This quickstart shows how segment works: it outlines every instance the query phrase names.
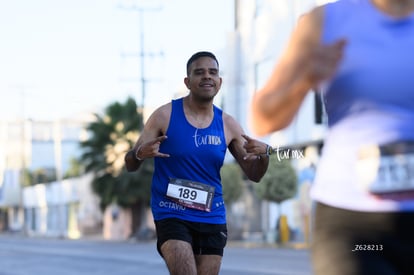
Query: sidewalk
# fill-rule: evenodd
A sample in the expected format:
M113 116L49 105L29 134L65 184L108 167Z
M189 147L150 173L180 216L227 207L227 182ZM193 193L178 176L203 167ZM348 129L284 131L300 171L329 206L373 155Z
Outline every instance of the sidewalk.
M79 240L92 241L102 242L125 243L144 243L155 242L155 239L146 241L136 240L138 239L133 238L122 240L110 240L104 239L103 234L90 234L82 236L76 239L72 239L67 237L50 235L32 234L26 234L21 231L15 232L5 231L0 232L0 237L26 238L49 239ZM231 240L227 242L227 247L242 248L269 248L280 249L278 248L301 250L309 250L309 244L301 242L289 242L285 244L272 243L268 243L264 241L256 240L258 241L250 240Z

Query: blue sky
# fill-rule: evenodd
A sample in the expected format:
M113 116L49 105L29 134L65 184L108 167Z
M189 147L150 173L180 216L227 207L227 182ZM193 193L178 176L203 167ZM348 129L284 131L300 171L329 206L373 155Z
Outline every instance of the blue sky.
M145 59L145 72L148 79L146 103L151 106L157 106L166 102L181 88L185 72L185 64L190 55L199 50L208 50L218 52L225 47L227 34L232 31L234 19L233 0L132 0L128 1L124 0L0 0L0 119L18 118L51 119L74 117L86 111L98 111L115 100L123 102L130 94L140 101L140 59L135 55L139 52L140 38L139 12L133 11L133 7L151 7L149 11L144 13L145 51L154 55Z

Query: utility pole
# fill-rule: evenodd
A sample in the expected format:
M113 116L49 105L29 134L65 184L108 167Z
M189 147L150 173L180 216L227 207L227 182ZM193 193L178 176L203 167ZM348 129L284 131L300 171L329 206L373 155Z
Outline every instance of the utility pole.
M19 191L19 197L17 205L17 209L14 209L13 212L16 211L21 213L16 215L21 217L20 224L22 232L27 236L27 225L24 216L24 210L25 212L23 200L24 180L26 171L28 164L26 160L27 152L26 148L27 148L28 137L27 136L26 113L25 103L26 97L26 92L27 86L19 86L18 88L20 92L21 100L21 111L20 130L21 128L20 139L21 144L20 153L21 159L19 177L19 188L18 193ZM12 222L15 223L14 219Z
M127 7L119 6L119 8L125 9L129 11L137 12L139 17L139 39L140 37L139 46L139 54L123 54L122 53L123 57L130 56L139 56L140 60L140 71L141 93L141 101L138 105L138 112L141 116L141 119L144 124L144 114L146 91L146 86L147 78L145 72L146 67L145 64L145 58L148 56L163 55L162 52L157 54L151 53L146 52L145 47L144 38L145 40L144 17L145 13L150 11L154 12L162 10L160 6L156 7L143 7L133 6ZM135 232L131 232L138 240L140 230L144 230L148 226L146 216L146 212L140 207L132 207L132 227Z
M152 53L146 52L144 43L145 39L144 18L144 14L147 12L159 12L162 8L161 6L155 7L140 7L135 5L127 7L120 5L119 4L119 8L124 9L130 11L137 12L139 17L140 36L139 53L137 54L126 54L124 53L120 54L124 57L131 56L139 56L140 60L140 71L141 93L141 101L139 105L139 110L142 114L145 106L146 88L146 84L147 80L145 72L145 58L149 56L163 56L163 52L156 53Z

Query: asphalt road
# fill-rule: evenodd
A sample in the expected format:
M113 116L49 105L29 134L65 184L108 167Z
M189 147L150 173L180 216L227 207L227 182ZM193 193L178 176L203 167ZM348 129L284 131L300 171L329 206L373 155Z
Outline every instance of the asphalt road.
M168 275L166 267L156 250L154 242L118 242L98 240L72 240L49 238L28 237L11 235L0 235L0 275L109 275ZM308 275L312 274L309 259L309 251L305 249L297 249L253 246L237 243L229 243L226 248L220 275Z

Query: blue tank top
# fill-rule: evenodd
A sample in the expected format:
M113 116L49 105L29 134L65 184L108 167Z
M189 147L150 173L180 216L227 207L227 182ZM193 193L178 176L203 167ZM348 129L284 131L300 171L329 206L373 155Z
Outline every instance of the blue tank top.
M329 85L324 96L330 127L340 123L345 119L352 120L352 125L366 125L364 120L360 120L361 116L391 115L396 119L367 127L372 129L377 128L383 136L385 130L396 127L395 123L402 123L392 134L397 135L386 139L413 137L413 126L406 122L405 117L413 115L414 105L413 79L414 59L412 52L414 48L414 14L403 19L395 19L381 12L368 0L342 0L335 3L328 4L325 9L325 19L323 33L323 43L331 43L341 38L346 38L348 42L345 51L345 57L336 76Z
M155 165L152 184L152 192L151 203L153 215L155 220L159 220L167 218L179 218L184 220L217 224L222 224L226 223L226 213L223 199L220 172L223 163L227 148L224 133L224 129L222 117L222 110L214 106L214 117L211 124L206 128L201 129L193 127L187 120L184 113L183 104L183 98L172 101L172 109L170 121L166 134L168 138L160 145L160 152L170 154L170 158L155 158ZM180 205L166 197L167 189L170 178L175 178L195 181L213 186L215 190L210 212L190 208Z
M414 14L398 19L389 16L377 9L370 0L341 0L325 5L324 21L322 33L322 43L331 43L343 37L348 41L345 49L344 56L336 75L325 87L323 96L328 116L329 131L326 138L314 185L311 194L314 199L339 207L358 210L380 211L414 210L414 201L399 203L388 200L378 200L361 191L355 184L356 173L355 168L358 149L367 144L383 144L389 142L403 140L414 140L414 53Z

